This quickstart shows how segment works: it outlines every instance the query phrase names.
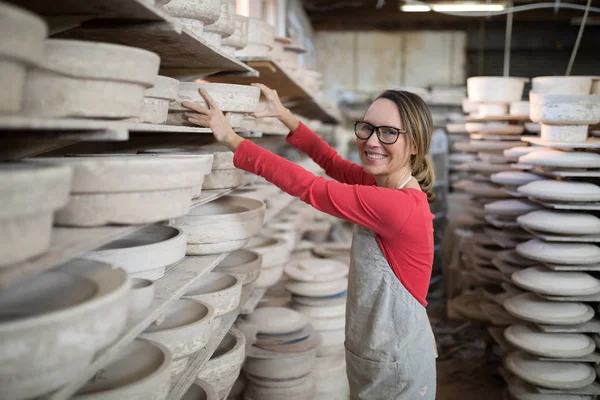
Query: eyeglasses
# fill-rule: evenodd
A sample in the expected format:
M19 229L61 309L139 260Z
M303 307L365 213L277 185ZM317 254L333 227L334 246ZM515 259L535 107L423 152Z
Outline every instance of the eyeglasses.
M378 139L382 144L386 144L390 145L395 143L398 139L400 134L405 134L406 131L398 128L386 126L374 126L366 122L362 121L355 121L354 124L354 128L355 134L357 138L365 141L369 139L374 132L376 132Z

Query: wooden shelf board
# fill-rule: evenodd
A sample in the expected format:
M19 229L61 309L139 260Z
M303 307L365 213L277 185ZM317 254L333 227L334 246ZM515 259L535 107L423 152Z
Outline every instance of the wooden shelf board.
M284 68L276 61L266 57L243 57L238 60L246 62L251 67L259 73L259 77L231 76L224 76L220 74L206 78L206 80L215 82L246 85L253 83L262 83L271 88L276 89L283 103L293 111L308 118L316 119L331 123L339 123L340 117L329 111L315 98L313 94L299 82Z
M194 282L209 272L225 258L228 253L224 253L219 255L187 257L177 265L166 272L164 276L154 283L155 289L154 303L144 315L129 318L123 333L116 341L98 354L95 359L90 365L75 376L71 382L50 396L48 400L65 400L69 398L93 376L100 369L109 364L130 343L164 312L170 304L179 299Z
M468 117L464 120L467 122L479 122L502 121L508 121L523 122L530 121L529 115L504 115L502 116L492 116L480 118L481 117Z
M157 53L161 58L161 74L178 78L184 75L187 80L193 80L222 71L230 73L237 72L252 75L257 75L256 71L247 65L213 47L206 41L184 27L179 31L178 26L169 22L147 22L123 24L113 20L98 20L84 23L78 27L59 33L57 37L70 39L89 40L112 43L141 48Z
M88 228L53 227L50 249L39 257L8 267L0 268L0 289L15 284L35 275L60 265L89 251L142 229L150 224L129 226L107 226ZM193 201L192 207L197 207L219 198L234 191L236 188L222 190L204 191L199 198Z
M600 139L593 137L588 138L588 140L584 142L550 142L543 140L538 136L533 136L527 137L523 136L521 140L537 145L558 149L564 150L581 149L592 149L596 150L600 149Z
M65 119L53 118L46 118L15 116L0 116L0 138L5 139L22 139L25 135L29 138L35 138L46 139L50 138L59 140L100 141L127 141L129 137L128 129L122 124L114 121L106 120L66 118Z

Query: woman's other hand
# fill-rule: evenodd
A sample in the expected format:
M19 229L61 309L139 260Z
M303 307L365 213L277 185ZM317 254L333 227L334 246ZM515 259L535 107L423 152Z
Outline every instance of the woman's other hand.
M294 131L298 128L300 121L285 107L283 105L278 95L277 91L269 88L263 84L255 83L251 86L259 87L266 100L266 106L265 110L250 114L256 118L263 118L270 117L279 119L286 127L292 131Z
M227 117L219 108L214 100L205 89L200 88L199 91L208 106L208 108L189 101L182 102L182 106L196 112L186 112L185 115L190 123L211 129L216 140L234 152L237 147L244 139L235 133L228 122Z

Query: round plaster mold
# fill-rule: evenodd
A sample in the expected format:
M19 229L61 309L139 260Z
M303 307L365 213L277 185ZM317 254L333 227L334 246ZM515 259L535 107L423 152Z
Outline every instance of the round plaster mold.
M213 386L207 382L200 379L196 379L196 380L184 395L183 394L182 400L219 400L219 396L217 392Z
M245 393L244 399L249 400L314 400L317 393L317 389L313 377L309 375L307 378L297 385L289 387L268 387L252 383L249 384Z
M86 253L83 258L104 262L119 266L130 274L143 275L150 272L154 278L163 276L166 267L179 261L185 257L186 243L186 235L182 230L173 227L160 225L153 225L144 228L127 236L109 243L96 250Z
M246 321L257 326L258 330L258 333L267 334L284 334L300 330L306 326L309 320L301 313L288 308L278 307L263 307L256 310L251 314L246 317Z
M228 52L232 51L231 55L235 57L235 51L240 50L246 47L248 43L248 17L238 14L234 14L235 21L235 25L233 34L227 38L223 38L222 42L222 46L221 50Z
M519 254L530 259L546 263L566 265L595 264L600 262L600 247L590 243L580 243L544 242L538 239L532 239L528 241L520 244L515 248Z
M262 351L261 354L274 354L267 357L256 357L253 351L250 352L243 367L244 372L258 378L273 379L292 379L304 376L311 372L316 356L317 348L297 353L278 353Z
M512 377L508 383L508 391L514 400L548 400L548 394L539 392L535 387L524 381L516 377ZM552 400L593 400L593 396L574 394L560 393L562 394L552 395Z
M345 296L332 304L328 305L309 305L303 304L298 302L299 298L295 297L294 298L295 301L293 305L293 309L305 315L310 318L332 318L339 317L345 315L346 311L346 298Z
M544 76L540 77L536 77L532 79L532 87L531 91L535 93L550 94L573 95L588 95L591 91L593 77L589 76Z
M179 103L186 101L195 103L203 107L208 107L199 91L200 88L205 89L214 100L221 110L225 112L245 113L254 112L258 105L260 94L260 89L253 86L217 83L181 82L179 85L179 89L177 101L171 104L169 113L178 112L194 112L184 107Z
M504 308L512 315L523 320L541 324L562 325L574 325L584 323L590 320L594 317L594 311L592 307L580 302L556 302L542 299L533 293L524 293L508 299L504 301Z
M131 292L129 302L129 312L132 314L138 314L150 308L154 299L154 285L152 280L146 279L134 278L131 282Z
M325 259L307 259L299 261L296 265L288 265L285 269L285 273L291 278L298 281L309 282L321 282L335 280L343 278L348 275L348 266L341 262L335 260Z
M260 236L252 237L246 247L246 248L262 255L262 261L261 268L270 268L279 265L285 264L289 261L291 254L289 247L286 241L282 239Z
M489 103L508 103L521 100L523 93L525 83L530 80L526 78L510 77L477 76L479 77L472 77L467 79L467 85L468 97L470 101Z
M219 398L223 399L235 382L241 370L245 357L246 339L243 333L236 328L232 328L225 336L210 359L199 373L198 378L203 380L210 384L217 391Z
M158 72L160 57L155 53L137 48L113 44L84 41L57 39L49 39L45 41L44 54L39 64L28 71L23 94L23 113L28 116L45 117L127 118L141 116L145 90L153 86Z
M543 123L541 125L541 139L547 142L578 143L586 141L588 136L588 125L550 125Z
M246 376L250 384L266 388L293 388L304 383L306 380L310 379L311 373L301 377L289 379L274 379L258 378L248 374Z
M21 162L19 163L6 163L0 164L0 198L3 206L0 212L0 236L2 240L0 244L0 268L24 261L44 253L50 246L53 216L53 212L68 203L72 172L67 166L54 165L43 163L33 163Z
M530 105L529 101L515 101L510 103L509 112L510 115L519 116L529 116L530 110Z
M156 124L162 124L166 122L169 108L169 103L176 100L178 91L179 81L175 79L158 75L154 86L146 90L144 95L142 111L140 117L132 119L132 122L140 122Z
M526 214L532 211L537 210L541 208L540 206L526 200L511 199L507 200L501 200L488 203L484 206L486 214L499 216L504 217L513 217Z
M331 258L349 255L351 250L351 245L346 243L320 243L316 244L312 251L315 255L326 258Z
M536 386L553 389L576 389L585 387L594 382L596 375L593 367L585 363L573 362L539 361L533 356L520 351L516 351L507 355L504 363L508 370L520 378Z
M530 116L533 122L555 125L584 125L597 124L600 120L600 95L572 95L550 94L542 94L530 92L531 109ZM542 134L545 128L542 124Z
M260 273L258 279L254 283L254 287L260 289L265 289L277 284L280 280L282 278L285 264L281 264L266 268L260 268Z
M518 222L525 227L537 231L554 233L566 235L595 235L600 234L600 219L591 213L579 212L571 212L548 210L538 210L522 216L518 218Z
M216 272L227 274L235 277L241 281L242 285L247 285L255 282L258 278L261 272L262 256L255 252L244 249L240 249L229 254L214 270Z
M220 316L228 313L236 309L239 305L242 292L242 281L235 277L227 274L215 272L211 272L204 276L189 287L183 297L204 302L211 305L215 312L215 316Z
M236 0L220 0L220 14L218 20L211 24L204 26L204 33L211 33L218 36L217 42L215 47L220 48L222 43L222 39L230 36L235 32L236 22L235 24Z
M588 152L568 152L552 149L546 149L548 150L538 151L519 157L519 163L543 167L560 168L600 168L600 154Z
M179 227L188 234L188 253L198 255L237 250L244 246L249 238L257 234L262 228L265 210L265 203L256 200L234 196L225 196L219 199L194 209L184 217L174 220L173 225Z
M346 278L337 279L323 282L312 282L290 281L286 282L285 285L286 289L292 293L303 296L328 296L337 294L347 290L348 284L348 279Z
M161 343L168 348L176 359L188 356L198 351L207 344L214 329L215 319L215 312L211 305L198 301L186 299L180 299L168 307L164 314L164 319L158 323L156 322L148 327L140 336L141 337Z
M238 169L222 169L220 170L214 170L209 174L205 176L204 182L202 188L206 190L225 189L234 188L243 185L245 176L245 171Z
M3 356L0 366L0 385L3 395L12 399L26 399L40 396L67 383L71 377L89 365L96 351L108 345L118 338L125 326L129 301L130 281L125 271L106 264L88 260L77 259L68 263L30 278L22 283L4 288L0 294L0 308L10 312L4 315L0 327L0 352Z
M519 193L532 197L544 200L551 200L569 202L591 202L600 201L600 187L592 183L548 180L541 180L539 181L531 182L518 188Z
M261 236L272 238L280 238L285 241L290 252L294 249L296 242L297 237L297 233L295 229L293 230L286 230L278 229L267 226L261 230Z
M480 103L477 114L478 118L483 118L506 115L508 112L508 103Z
M504 332L504 337L514 346L530 354L534 354L542 357L561 358L575 358L584 357L594 352L596 346L593 340L587 335L579 333L548 333L542 332L530 326L521 324L508 327Z
M512 281L518 286L522 288L536 293L553 296L580 296L591 295L600 293L600 280L585 272L575 271L552 271L545 267L539 266L537 267L531 267L517 272L512 275Z
M18 7L3 3L0 7L0 16L3 22L0 31L2 37L12 39L3 41L0 45L0 90L3 95L0 101L0 113L17 113L21 110L24 86L28 67L39 63L43 57L44 49L44 41L48 33L47 24L38 16Z
M269 51L271 50L275 43L275 28L266 22L255 18L248 18L248 35L247 46L236 52L236 57L257 57L266 56Z
M79 400L102 400L125 399L136 399L161 400L166 398L169 392L170 386L172 356L169 350L161 344L142 340L135 340L119 353L119 357L109 365L99 371L73 398Z
M494 183L507 186L518 186L526 184L530 182L539 180L543 180L544 178L532 173L523 171L504 171L492 175L490 180Z
M211 24L217 21L220 15L221 10L220 5L221 5L220 0L204 0L200 2L193 0L158 0L162 3L161 8L172 16L177 17L191 19L207 24Z

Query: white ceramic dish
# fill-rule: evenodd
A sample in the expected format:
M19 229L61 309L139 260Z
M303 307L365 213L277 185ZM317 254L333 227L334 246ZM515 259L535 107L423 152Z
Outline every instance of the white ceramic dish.
M288 308L278 307L263 307L256 310L251 314L246 317L246 321L256 326L259 333L266 334L284 334L300 330L306 326L309 320L303 314Z
M544 178L538 175L529 172L521 171L504 171L491 175L490 179L494 183L502 185L511 186L518 186L526 184L530 182L539 180L543 180Z
M546 263L571 265L586 264L593 264L600 263L600 247L590 243L572 243L544 242L538 239L532 239L528 241L520 244L516 248L517 252L524 257Z
M217 392L220 399L223 399L238 377L245 359L246 339L243 333L236 328L232 328L226 335L211 358L200 372L198 378L203 380L210 384Z
M532 197L547 200L551 200L569 202L591 202L600 201L600 187L591 183L550 180L541 180L539 181L531 182L518 188L519 193Z
M129 273L141 277L145 275L154 280L163 275L166 267L179 261L185 257L186 241L186 234L180 229L168 226L158 225L152 225L138 231L85 254L83 258L100 261L119 266Z
M596 153L574 151L576 152L569 152L552 149L546 149L544 150L535 152L519 157L519 163L544 167L569 168L600 168L600 155Z
M188 288L183 297L203 302L211 305L215 312L215 316L220 316L228 313L236 309L239 305L242 292L242 281L235 277L227 274L215 272L211 272L198 280Z
M484 207L486 214L507 217L514 217L528 213L541 208L541 206L526 200L510 199L508 200L500 200L488 203Z
M542 299L533 293L524 293L508 299L504 301L504 308L512 315L523 320L541 324L562 325L574 325L584 323L592 319L595 313L592 307L580 302L556 302Z
M167 397L170 388L172 356L167 348L158 343L141 340L135 340L120 353L118 358L110 364L96 373L95 377L86 384L73 398L79 400L96 400L131 399L163 400Z
M590 365L585 363L565 362L539 361L532 356L522 352L517 351L508 354L504 362L508 370L516 375L520 378L534 385L552 389L573 389L582 388L587 386L594 382L595 378L595 371Z
M44 54L40 62L36 67L29 69L23 93L23 113L28 116L45 117L126 118L141 116L145 90L153 86L159 69L160 57L155 53L138 48L112 44L86 41L55 39L48 39L45 43Z
M322 282L311 282L289 281L285 283L286 289L292 293L302 296L307 296L318 297L335 295L347 290L348 284L348 278L343 278Z
M600 234L600 219L591 213L558 211L550 210L538 210L519 217L517 220L522 226L537 231L569 235L589 235Z
M90 364L95 352L113 342L120 334L125 326L129 301L130 281L125 271L110 265L93 261L76 259L66 264L30 278L23 283L3 289L0 295L0 307L6 313L0 326L0 352L3 356L0 365L0 384L3 396L13 399L27 399L39 396L58 388L69 381L71 377Z
M214 270L214 272L224 273L236 277L242 282L242 285L247 285L255 282L258 278L261 272L262 256L255 252L244 249L240 249L229 254Z
M206 345L214 329L215 319L215 312L211 305L198 301L186 299L180 299L167 308L164 314L164 320L149 326L140 336L141 337L158 342L169 348L174 358L178 359L182 357L186 357L196 352Z
M199 255L238 250L246 244L247 240L258 233L262 227L266 208L264 203L256 200L234 196L225 196L219 199L194 209L186 216L175 220L172 224L180 228L188 234L188 254Z
M53 217L53 212L68 203L71 179L71 170L66 166L43 164L23 163L4 163L0 165L0 199L2 206L0 213L0 236L2 240L0 244L0 268L21 262L44 253L50 246ZM2 9L0 4L0 14Z
M545 267L540 266L536 267L531 267L514 273L511 278L516 285L526 290L541 294L553 296L580 296L591 295L600 293L600 280L585 272L573 271L552 271Z
M479 77L472 77L467 79L467 88L469 100L474 102L497 103L509 103L515 101L520 101L522 96L525 83L530 80L526 78L509 77L477 76Z

